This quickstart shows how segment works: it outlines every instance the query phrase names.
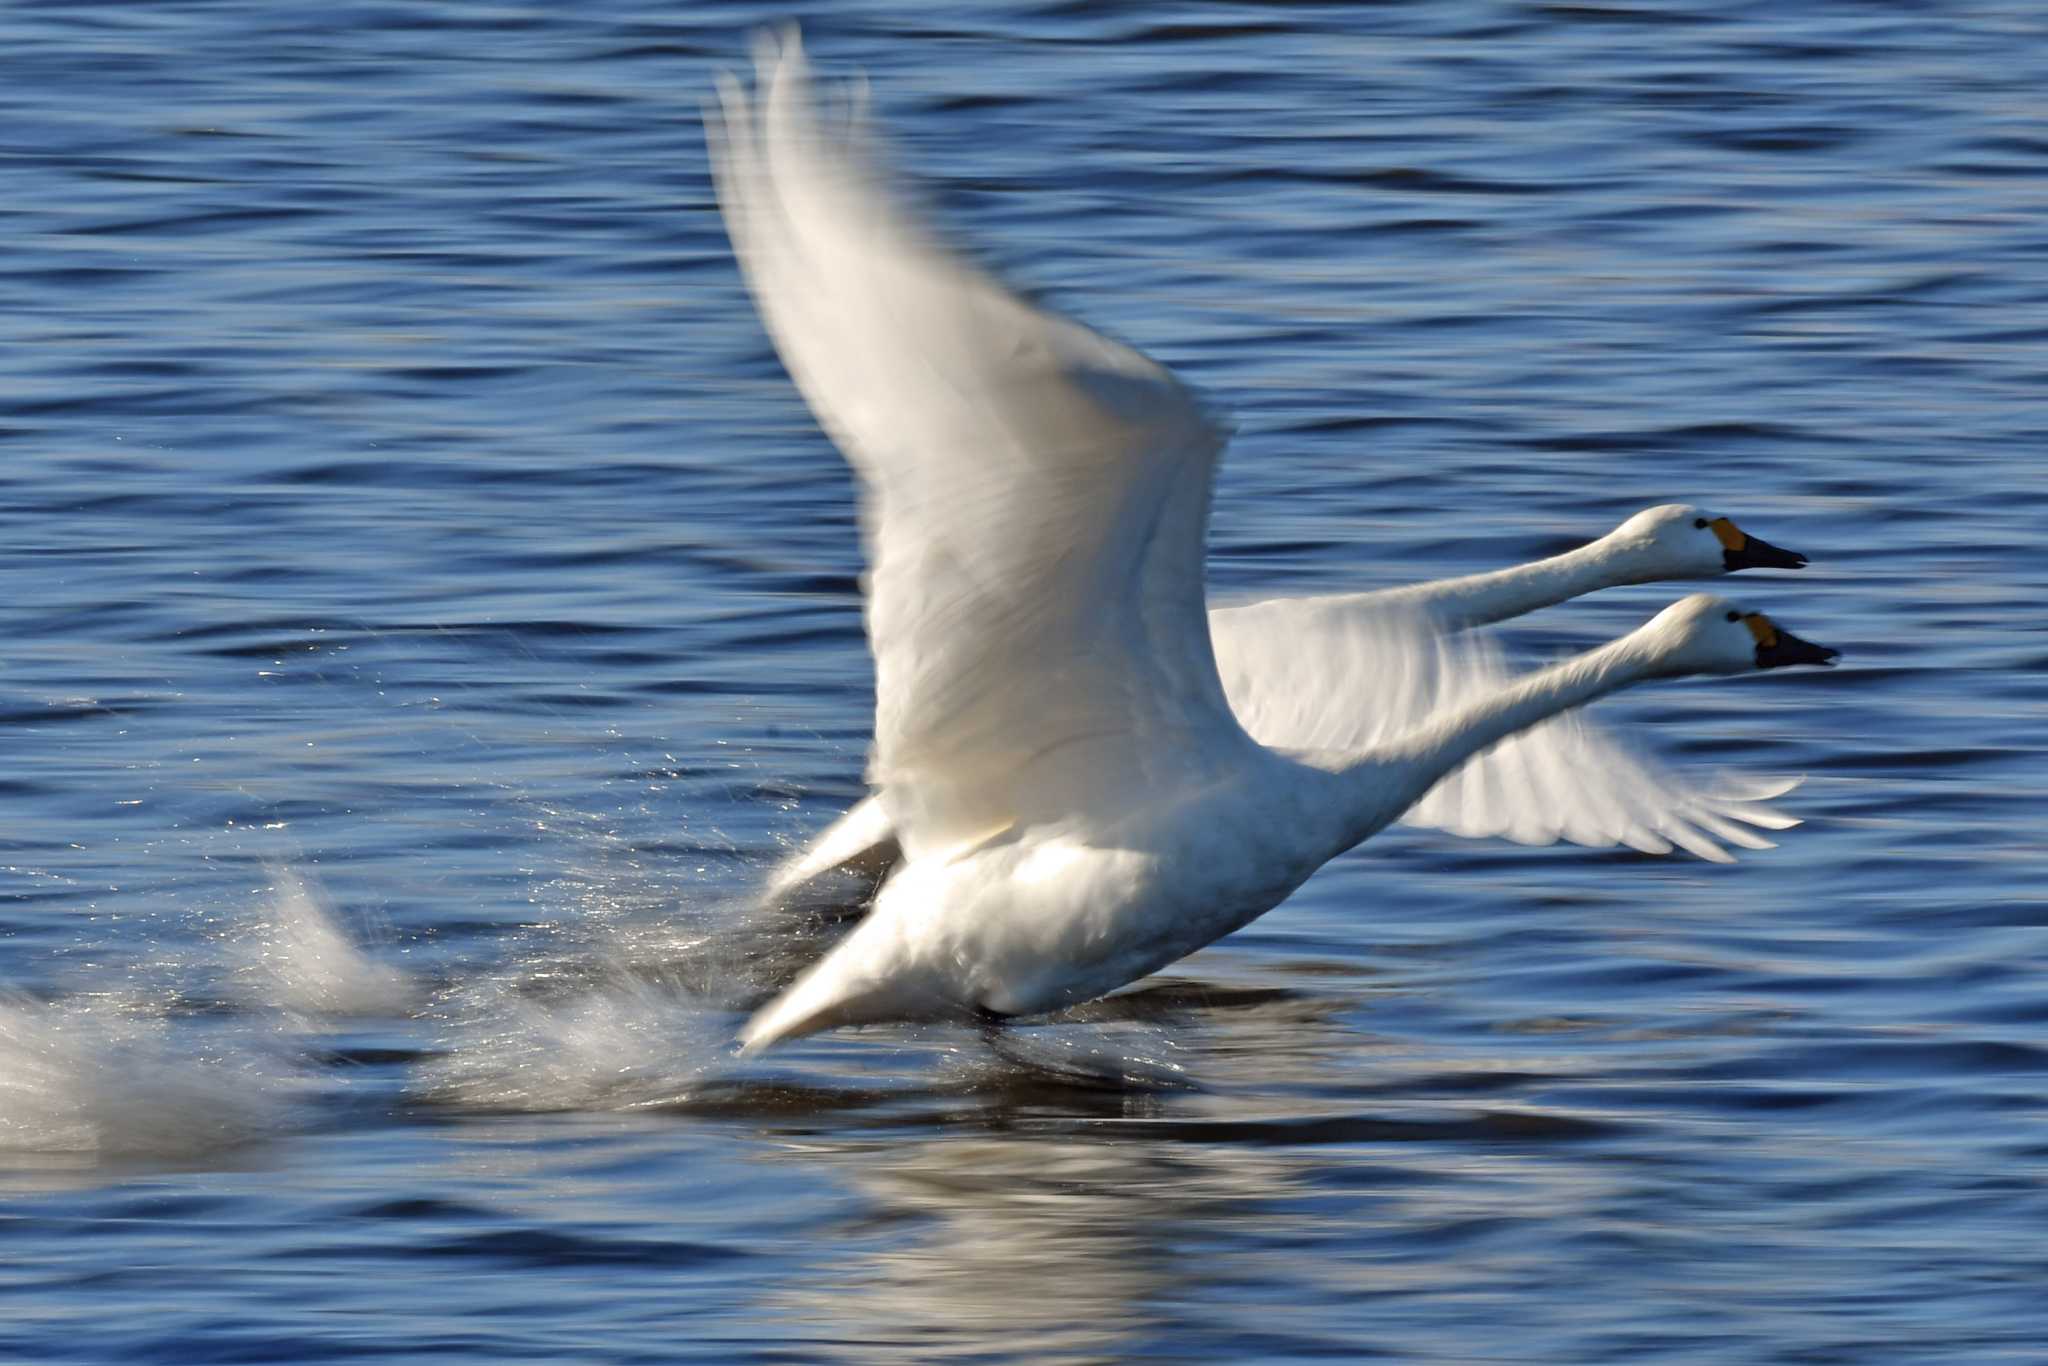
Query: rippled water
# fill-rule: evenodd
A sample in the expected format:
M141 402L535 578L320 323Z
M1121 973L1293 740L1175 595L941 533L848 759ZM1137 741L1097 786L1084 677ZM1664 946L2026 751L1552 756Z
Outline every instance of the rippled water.
M1328 868L1280 910L1127 996L991 1047L945 1028L826 1037L742 1067L727 1052L736 1016L703 1003L725 932L766 864L857 796L870 705L848 476L786 382L741 290L711 201L696 113L715 69L742 64L758 5L66 3L10 7L0 97L0 565L0 1355L19 1360L1294 1360L2011 1360L2040 1352L2048 1191L2048 851L2042 839L2048 504L2048 36L2035 6L1524 4L838 5L799 15L824 66L861 70L943 217L1013 280L1174 365L1241 423L1217 498L1212 577L1219 593L1388 585L1555 552L1656 501L1706 502L1816 563L1729 587L1849 656L1844 670L1645 689L1603 709L1685 765L1810 775L1788 804L1809 823L1737 866L1390 832ZM1620 590L1521 622L1509 639L1535 659L1609 637L1684 589Z

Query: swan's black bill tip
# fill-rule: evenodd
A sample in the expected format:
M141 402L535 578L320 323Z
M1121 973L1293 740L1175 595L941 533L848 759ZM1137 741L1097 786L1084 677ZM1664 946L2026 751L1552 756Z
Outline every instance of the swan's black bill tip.
M1809 565L1808 557L1802 553L1781 548L1754 536L1745 535L1740 547L1724 548L1723 553L1724 566L1727 572L1756 568L1787 569L1801 569Z
M1758 668L1767 669L1797 665L1832 667L1840 659L1841 651L1807 641L1779 628L1769 643L1759 645L1756 652Z

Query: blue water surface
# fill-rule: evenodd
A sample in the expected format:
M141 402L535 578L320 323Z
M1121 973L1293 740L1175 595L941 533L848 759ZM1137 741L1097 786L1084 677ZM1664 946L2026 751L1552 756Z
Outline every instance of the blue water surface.
M961 4L63 2L0 12L0 1355L18 1361L2014 1361L2048 1357L2048 839L2048 553L2048 28L2036 3ZM944 1027L826 1036L743 1065L701 979L765 869L858 796L872 703L850 476L783 374L733 266L708 181L699 108L760 26L789 16L824 69L859 73L943 223L1008 280L1169 363L1239 424L1215 500L1211 586L1226 596L1388 586L1552 554L1660 501L1699 501L1814 559L1804 574L1748 575L1724 587L1848 656L1842 669L1657 686L1603 703L1601 717L1691 771L1807 775L1784 806L1807 823L1737 865L1390 831L1334 863L1276 912L1117 1002L999 1043ZM1612 637L1688 588L1623 588L1516 623L1508 642L1533 660Z

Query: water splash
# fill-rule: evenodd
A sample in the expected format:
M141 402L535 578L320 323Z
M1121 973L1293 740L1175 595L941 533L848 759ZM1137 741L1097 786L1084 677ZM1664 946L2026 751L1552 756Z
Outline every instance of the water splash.
M294 1013L339 1016L407 1014L423 995L412 976L373 957L346 932L334 907L319 889L299 873L282 868L273 873L272 895L262 910L235 940L244 994L255 1004Z
M584 962L566 970L559 965L535 965L457 986L441 1004L445 1048L421 1067L414 1092L428 1103L488 1111L545 1111L634 1108L675 1102L706 1076L728 1065L733 1027L731 1015L677 974L640 971L622 961Z
M635 1108L676 1102L707 1076L729 1067L737 1008L750 996L756 936L735 931L749 922L746 899L614 867L556 888L578 911L571 921L534 927L532 938L495 970L448 983L425 1014L436 1023L440 1047L415 1075L412 1092L426 1103L474 1110L534 1112Z
M272 1040L190 1016L179 1017L147 999L92 994L50 1003L17 996L0 999L0 1150L128 1158L186 1159L259 1141L286 1129L293 1095L302 1083Z

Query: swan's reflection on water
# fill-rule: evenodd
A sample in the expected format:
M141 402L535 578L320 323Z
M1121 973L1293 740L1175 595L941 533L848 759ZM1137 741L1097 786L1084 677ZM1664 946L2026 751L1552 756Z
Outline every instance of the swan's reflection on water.
M741 1065L728 1052L734 1009L706 991L750 991L780 960L662 928L526 963L445 1015L447 1049L410 1066L416 1114L472 1113L468 1161L498 1164L509 1149L492 1134L559 1134L546 1159L520 1177L578 1205L607 1239L731 1249L734 1297L720 1315L737 1332L770 1331L795 1358L854 1362L1002 1358L1079 1362L1174 1354L1193 1317L1245 1356L1354 1353L1372 1339L1393 1350L1387 1301L1458 1287L1485 1295L1553 1274L1526 1254L1532 1231L1623 1200L1606 1138L1625 1128L1596 1112L1556 1104L1588 1063L1564 1040L1496 1045L1484 1030L1463 1046L1413 1029L1433 941L1405 957L1398 971L1279 938L1257 957L1223 951L1190 965L1202 975L1159 979L1055 1017L984 1033L961 1026L887 1027L826 1035ZM687 1202L619 1203L618 1171L686 1171ZM752 1258L787 1266L787 1274L755 1277ZM534 1125L532 1111L582 1111Z
M1121 1356L1164 1327L1166 1304L1177 1297L1200 1297L1228 1272L1203 1254L1199 1229L1223 1221L1248 1224L1268 1218L1288 1186L1284 1160L1267 1153L1169 1153L1163 1146L1044 1137L985 1135L822 1154L870 1204L879 1235L850 1260L822 1262L813 1276L785 1281L763 1308L830 1327L816 1347L837 1347L845 1360L872 1360L874 1351L890 1348L944 1359L1012 1349L1038 1361L1092 1361Z
M1013 1351L1046 1363L1122 1358L1168 1327L1173 1300L1204 1294L1226 1271L1203 1253L1204 1228L1265 1222L1290 1190L1286 1156L1253 1149L1227 1151L1133 1135L1200 1099L1181 1045L1156 1023L1161 1010L1186 1016L1187 983L1146 1000L1101 1003L1097 1020L1010 1031L1007 1037L949 1047L933 1071L953 1092L951 1122L932 1129L934 1095L909 1110L922 1111L914 1131L851 1142L826 1134L788 1135L768 1161L826 1171L865 1206L810 1275L784 1280L760 1308L769 1316L806 1323L806 1348L830 1360L968 1359Z
M1556 1167L1545 1155L1608 1131L1599 1121L1506 1108L1497 1100L1414 1099L1397 1083L1427 1061L1367 1038L1342 1018L1357 999L1284 988L1168 981L1094 1005L1080 1018L1020 1030L989 1048L960 1033L923 1060L905 1059L903 1039L859 1035L806 1053L806 1084L782 1093L790 1105L777 1114L777 1082L752 1080L725 1094L724 1114L753 1113L773 1147L761 1160L854 1194L860 1202L798 1275L777 1283L757 1309L803 1338L806 1353L834 1360L968 1359L1015 1354L1045 1362L1116 1361L1166 1350L1191 1316L1206 1319L1247 1354L1356 1350L1361 1344L1303 1337L1270 1297L1285 1283L1292 1303L1327 1302L1314 1316L1324 1331L1362 1296L1411 1291L1444 1248L1360 1260L1360 1228L1474 1230L1525 1217L1556 1218L1575 1195L1532 1193L1529 1166ZM930 1089L884 1097L870 1080L885 1048L890 1072L929 1076ZM1331 1079L1349 1070L1372 1099L1332 1103ZM1361 1164L1358 1145L1385 1145L1385 1157ZM1475 1262L1463 1274L1498 1274Z

